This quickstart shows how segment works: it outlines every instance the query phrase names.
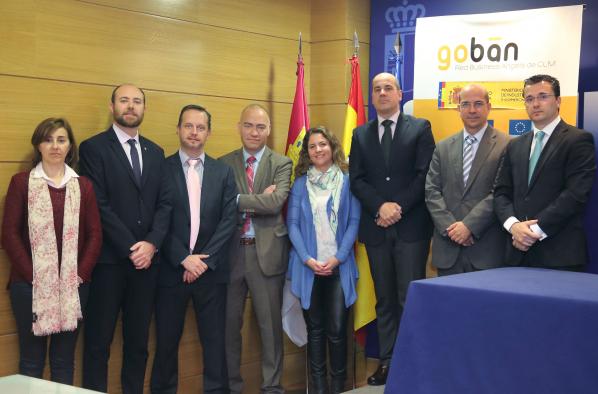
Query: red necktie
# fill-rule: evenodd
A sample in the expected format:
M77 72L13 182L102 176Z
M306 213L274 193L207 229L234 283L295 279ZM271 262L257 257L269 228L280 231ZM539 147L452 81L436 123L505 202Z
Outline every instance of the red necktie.
M254 163L256 162L256 158L254 156L250 156L246 161L247 164L245 169L249 194L253 194L254 174ZM243 234L247 233L250 227L250 217L246 212L245 216L245 220L243 224Z

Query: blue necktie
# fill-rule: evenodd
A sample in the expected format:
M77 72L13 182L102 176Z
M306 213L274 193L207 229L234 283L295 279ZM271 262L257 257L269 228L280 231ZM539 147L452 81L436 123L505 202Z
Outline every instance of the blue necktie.
M381 144L385 161L388 167L389 164L392 142L392 131L391 127L394 121L387 119L381 123L384 127L384 132L381 140Z
M138 152L136 148L136 140L134 139L130 139L127 141L130 146L130 150L131 162L133 171L137 185L141 186L141 170L139 157Z
M541 130L536 133L535 138L535 144L534 149L530 157L529 163L528 182L528 186L531 181L532 176L542 151L542 144L545 133Z

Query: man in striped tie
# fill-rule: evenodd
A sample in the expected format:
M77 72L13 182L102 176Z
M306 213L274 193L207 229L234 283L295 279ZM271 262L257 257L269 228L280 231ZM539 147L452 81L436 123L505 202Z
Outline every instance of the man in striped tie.
M533 123L533 130L511 141L508 146L498 175L494 193L496 214L504 227L512 235L512 248L507 250L506 264L579 271L587 262L586 239L583 226L583 214L592 187L595 171L595 151L593 138L591 134L566 123L560 118L561 90L559 80L549 75L534 75L524 81L523 96L527 113ZM569 85L566 96L577 95L577 86Z
M491 106L487 90L481 85L471 84L465 86L459 93L459 112L464 126L462 130L437 144L426 180L426 202L435 226L432 248L432 263L438 270L438 275L447 275L497 267L503 264L506 236L495 216L493 206L493 185L501 158L508 141L508 136L489 125L487 121Z
M240 227L233 239L230 263L231 275L227 293L226 320L226 353L230 393L235 394L252 391L247 388L243 389L243 381L240 368L242 343L241 332L245 302L249 291L260 331L262 376L261 393L282 394L284 390L281 384L283 353L282 320L281 313L283 285L288 262L289 244L286 225L282 215L283 206L289 193L292 164L290 159L275 152L266 146L271 127L270 119L266 109L257 104L252 104L243 109L238 127L243 147L220 158L233 169L239 193L237 197L237 209Z

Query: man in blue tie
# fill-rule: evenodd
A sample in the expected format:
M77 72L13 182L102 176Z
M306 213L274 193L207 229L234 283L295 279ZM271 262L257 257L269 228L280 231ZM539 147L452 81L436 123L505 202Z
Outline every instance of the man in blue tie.
M550 75L535 75L525 80L523 94L526 110L533 123L533 130L511 141L508 146L498 175L494 193L494 202L496 213L504 228L511 234L512 246L507 251L506 264L580 271L587 262L586 240L583 225L583 215L592 185L595 171L595 149L592 135L564 122L559 115L561 102L559 81Z
M372 102L376 110L377 117L354 130L351 145L349 165L351 191L362 204L359 232L359 240L365 244L376 294L376 310L380 352L380 363L375 373L368 378L368 385L381 385L385 384L409 284L412 280L425 279L425 270L432 230L432 223L424 201L424 189L426 177L435 146L430 122L402 113L400 104L403 95L398 82L392 74L380 73L372 79Z
M83 362L83 387L102 392L107 392L107 368L113 336L119 314L122 310L123 347L121 381L123 393L143 393L144 379L148 354L147 344L158 276L159 250L168 231L171 211L169 187L165 174L164 155L162 148L139 134L139 127L142 123L145 109L145 93L132 84L125 84L115 88L112 94L110 108L114 123L105 131L84 141L80 146L80 172L92 180L97 198L103 230L103 243L100 256L93 273L85 322L85 342Z

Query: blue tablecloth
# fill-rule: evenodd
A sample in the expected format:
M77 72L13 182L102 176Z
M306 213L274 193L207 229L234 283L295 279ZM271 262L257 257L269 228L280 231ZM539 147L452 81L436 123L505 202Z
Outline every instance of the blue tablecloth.
M586 235L588 242L588 254L589 260L586 269L589 272L598 274L598 241L598 220L598 175L595 175L593 186L586 208L585 219L585 225ZM596 151L596 157L598 157L598 131L594 130L591 132L594 138L594 142Z
M385 393L430 394L484 394L488 393L505 394L585 394L598 393L598 276L591 274L527 268L503 268L478 272L417 281L411 283L395 347Z

